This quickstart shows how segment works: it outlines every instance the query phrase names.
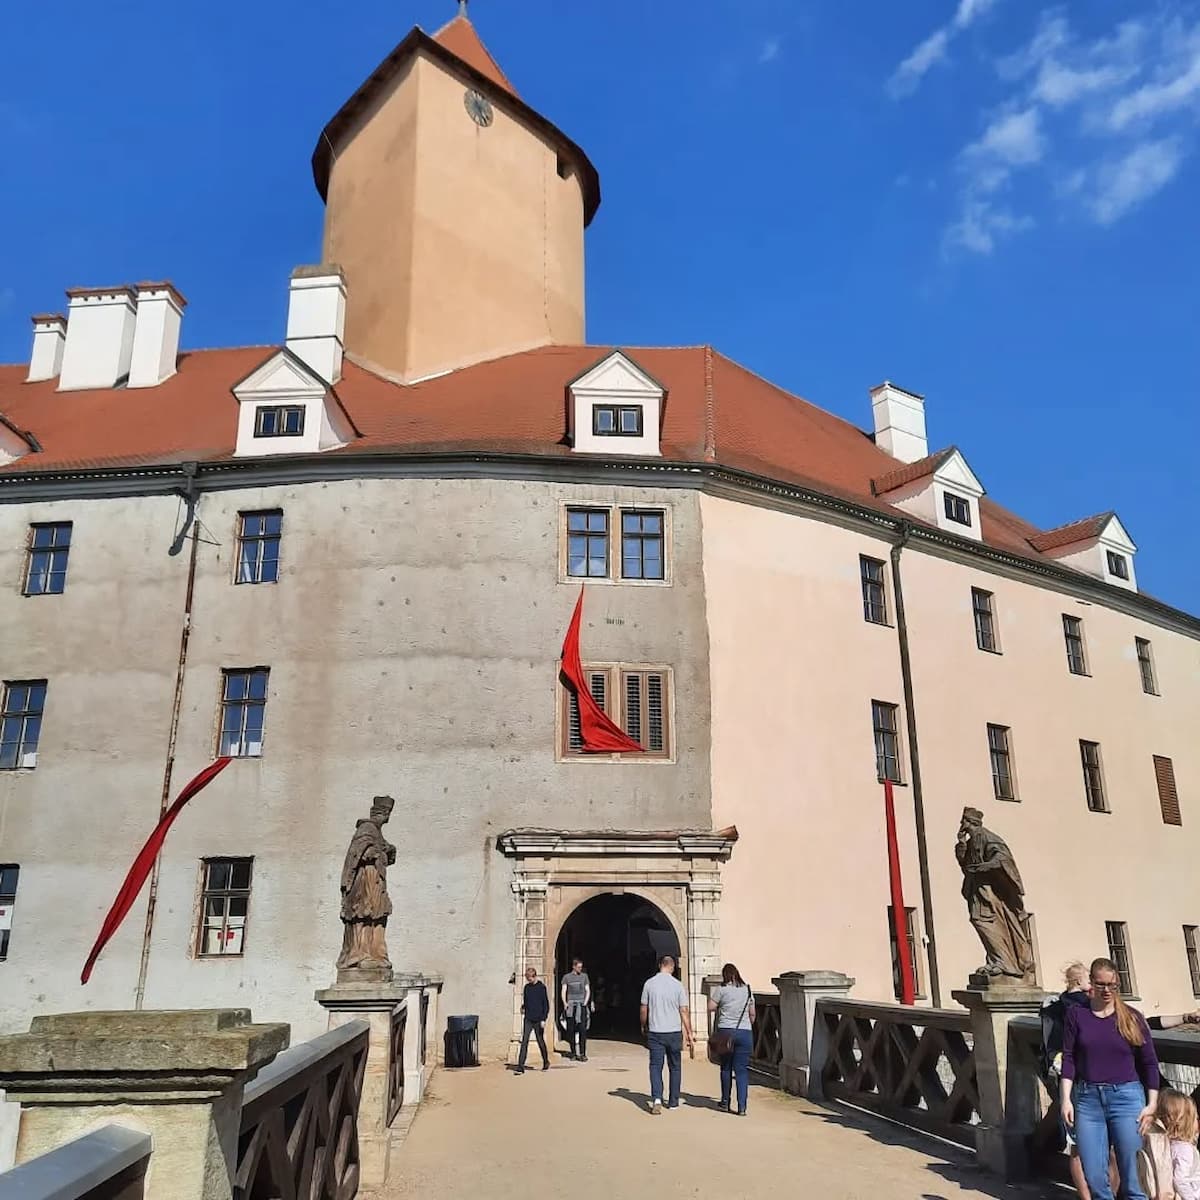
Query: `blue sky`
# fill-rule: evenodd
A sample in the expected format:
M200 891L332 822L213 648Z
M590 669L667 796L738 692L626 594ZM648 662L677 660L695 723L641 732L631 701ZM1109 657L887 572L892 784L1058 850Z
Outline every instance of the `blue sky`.
M1200 538L1179 489L1194 476L1200 264L1200 2L961 0L844 3L810 0L472 0L472 19L522 95L586 148L601 173L604 201L588 236L588 335L594 343L713 344L765 376L864 426L870 421L866 388L886 377L927 395L931 445L959 444L992 496L1045 527L1114 507L1139 545L1138 577L1145 590L1195 612ZM62 307L62 288L168 276L189 297L184 346L277 342L282 337L289 269L318 257L322 211L308 163L321 126L414 22L432 31L456 11L452 0L357 0L351 7L299 0L196 6L111 2L10 7L0 19L0 38L10 51L0 78L0 142L5 148L0 204L0 362L26 359L30 313Z

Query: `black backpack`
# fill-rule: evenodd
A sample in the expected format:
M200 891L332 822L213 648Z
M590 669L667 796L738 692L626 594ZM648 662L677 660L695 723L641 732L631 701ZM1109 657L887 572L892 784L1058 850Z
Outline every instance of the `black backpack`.
M1044 1081L1054 1074L1054 1059L1062 1051L1066 1006L1061 996L1056 996L1044 1002L1041 1011L1041 1043L1039 1049L1039 1065Z

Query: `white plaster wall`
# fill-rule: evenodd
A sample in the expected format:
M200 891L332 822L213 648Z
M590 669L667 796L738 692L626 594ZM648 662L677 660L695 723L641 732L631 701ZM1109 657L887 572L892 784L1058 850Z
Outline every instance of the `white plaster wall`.
M707 663L697 504L691 493L498 482L354 481L204 494L198 511L203 526L173 793L214 755L221 667L268 665L271 672L262 759L236 761L178 818L164 855L146 998L147 1007L249 1005L258 1019L291 1020L296 1041L323 1030L325 1015L311 995L330 982L341 938L337 882L347 838L377 792L398 800L387 834L399 847L389 945L396 967L445 973L444 1013L479 1012L484 1052L505 1053L511 1020L514 916L511 863L495 850L495 835L512 826L648 829L709 826ZM165 499L0 506L0 618L6 631L0 677L47 676L51 684L37 769L0 775L0 858L22 864L10 959L0 967L0 1029L19 1029L34 1011L131 1006L146 904L139 901L84 989L77 983L82 961L134 853L157 818L183 602L186 555L167 558L178 503ZM557 582L559 504L564 500L672 504L677 582L664 588L608 587L589 590L583 639L585 658L675 665L678 764L555 764L556 660L579 587ZM256 857L245 957L213 960L191 958L199 860L225 854ZM76 521L67 590L62 597L26 599L17 594L26 524L59 516ZM233 586L237 511L279 506L285 512L279 583Z

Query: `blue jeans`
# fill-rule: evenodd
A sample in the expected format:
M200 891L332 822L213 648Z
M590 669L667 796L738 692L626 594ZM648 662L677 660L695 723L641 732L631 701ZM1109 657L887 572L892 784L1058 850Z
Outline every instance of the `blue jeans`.
M732 1084L736 1078L738 1112L744 1112L747 1108L748 1086L749 1079L748 1068L752 1047L752 1030L739 1028L734 1030L723 1030L732 1034L734 1043L733 1054L722 1056L720 1067L721 1091L721 1103L723 1108L728 1108L731 1098Z
M1138 1177L1137 1155L1142 1146L1142 1137L1138 1130L1138 1117L1146 1102L1146 1094L1140 1082L1116 1084L1092 1084L1077 1081L1072 1090L1075 1119L1075 1135L1085 1177L1094 1200L1113 1200L1109 1171L1110 1146L1114 1153L1124 1200L1147 1200Z
M681 1073L682 1031L666 1032L649 1031L648 1036L650 1059L649 1071L651 1099L661 1101L663 1097L662 1072L665 1058L668 1067L669 1081L669 1107L677 1107L680 1101Z

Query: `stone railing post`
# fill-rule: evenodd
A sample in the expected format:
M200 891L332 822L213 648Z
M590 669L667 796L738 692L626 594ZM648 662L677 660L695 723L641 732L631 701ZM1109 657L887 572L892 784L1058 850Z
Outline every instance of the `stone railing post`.
M977 1160L987 1169L1014 1181L1029 1176L1028 1143L1038 1119L1038 1083L1032 1072L1009 1071L1009 1024L1015 1016L1038 1013L1045 994L1035 986L1003 985L954 991L951 996L970 1012L979 1101L980 1122L976 1130Z
M249 1010L219 1010L68 1013L34 1017L28 1034L0 1036L0 1088L22 1106L15 1161L19 1165L106 1124L119 1124L152 1135L153 1153L145 1184L145 1200L231 1200L244 1086L290 1042L288 1024L252 1024Z
M783 1090L796 1095L813 1095L814 1082L819 1094L820 1080L820 1066L814 1056L814 1034L819 1032L815 1018L816 1003L822 998L846 998L855 982L853 978L837 971L819 970L811 971L787 972L772 980L780 995L781 1048L780 1083Z

